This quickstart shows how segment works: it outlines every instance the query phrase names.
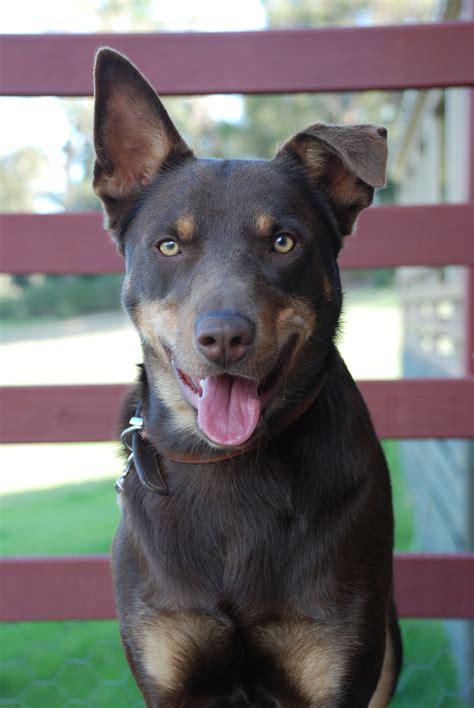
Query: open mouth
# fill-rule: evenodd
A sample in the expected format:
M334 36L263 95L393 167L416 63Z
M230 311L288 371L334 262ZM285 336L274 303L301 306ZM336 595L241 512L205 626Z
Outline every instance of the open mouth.
M263 410L268 406L278 389L297 341L297 336L290 338L281 351L275 367L261 380L247 378L226 373L199 379L190 376L177 367L169 351L170 360L185 398L197 411L197 419L199 427L209 440L220 446L240 446L249 440L257 427Z

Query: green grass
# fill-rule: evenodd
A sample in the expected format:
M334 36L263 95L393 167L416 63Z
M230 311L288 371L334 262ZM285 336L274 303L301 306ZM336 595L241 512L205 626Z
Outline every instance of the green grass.
M17 289L15 296L0 296L0 320L5 322L23 320L27 321L33 318L65 318L105 310L119 309L121 285L123 278L121 274L82 274L80 275L47 275L38 279L24 278L24 286Z
M429 708L433 706L443 706L443 708L467 708L467 704L455 695L458 691L458 679L456 667L451 655L443 622L434 620L402 620L401 625L405 653L404 662L404 669L401 675L396 695L390 704L391 708Z
M41 491L7 495L2 498L2 521L0 529L0 551L2 555L64 555L105 553L109 552L114 531L119 519L119 510L112 480L102 480L97 482L89 482L58 487Z
M44 708L57 708L68 705L123 708L143 705L122 655L116 622L103 621L77 622L17 623L3 626L0 641L0 664L4 678L0 693L0 704ZM75 484L41 491L3 496L0 536L0 550L3 555L84 554L108 552L119 515L112 480ZM443 621L406 620L402 622L405 648L405 668L400 681L398 693L392 704L395 708L427 708L437 705L453 708L462 708L466 705L454 696L437 703L444 692L456 692L457 682L456 669L451 658ZM402 551L410 550L413 525L413 517L398 459L396 442L385 442L385 449L391 470L396 514L396 548Z
M395 551L406 552L411 550L412 539L413 535L413 512L399 460L398 449L397 442L392 440L384 441L383 445L390 472L392 486L393 502L395 513Z
M15 701L14 705L26 706L33 708L56 708L67 705L83 705L104 708L127 708L144 705L128 669L121 649L117 623L113 621L88 621L84 622L30 622L3 626L0 652L3 680L0 702Z

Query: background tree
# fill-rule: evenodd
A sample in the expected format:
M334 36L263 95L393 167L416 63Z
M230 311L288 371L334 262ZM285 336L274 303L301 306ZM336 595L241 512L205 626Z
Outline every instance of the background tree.
M304 127L318 121L343 123L372 122L388 125L392 141L397 139L395 119L402 100L401 92L341 93L246 96L233 98L241 105L240 117L227 121L223 114L216 117L207 97L167 98L166 105L180 131L198 155L224 157L257 157L271 158L287 138ZM100 205L91 188L93 160L92 131L92 99L66 99L61 101L70 126L69 136L63 148L64 166L64 189L59 193L48 189L41 177L47 167L47 159L38 148L26 147L0 159L0 209L7 211L34 211L39 197L45 198L58 209L71 211L97 209ZM348 25L398 23L406 21L425 21L434 18L437 6L436 0L317 0L261 0L270 28L303 28ZM72 314L77 311L107 308L117 302L117 279L113 276L57 276L40 279L22 278L19 308L26 315L32 306L37 314L42 314L40 302L46 302L43 314L50 316ZM150 0L135 0L125 3L120 0L83 0L97 19L97 31L155 31L166 29L160 15L160 6ZM189 4L189 27L195 28L199 10ZM0 314L16 312L10 300L7 305L0 303ZM393 192L390 188L378 194L380 199L390 200ZM81 288L94 297L80 296ZM43 298L41 288L49 290ZM98 285L104 287L102 297ZM55 298L54 288L59 288Z

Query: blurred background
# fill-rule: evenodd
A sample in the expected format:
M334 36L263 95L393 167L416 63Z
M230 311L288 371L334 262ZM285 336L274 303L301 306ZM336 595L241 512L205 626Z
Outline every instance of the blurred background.
M346 123L373 122L388 126L390 142L388 186L376 196L379 202L405 204L467 201L469 97L466 89L262 96L220 95L165 99L165 104L181 133L199 156L270 158L287 137L315 121ZM121 276L117 275L0 275L1 385L132 382L140 357L139 341L119 305ZM233 4L218 1L104 0L25 0L0 7L0 26L3 33L201 31L225 31L435 22L462 18L468 9L460 0L242 0ZM465 363L466 272L460 267L344 271L345 304L340 348L355 379L463 376ZM4 445L0 447L2 497L0 538L2 555L108 553L119 515L112 483L121 470L117 443L78 444ZM0 211L41 213L100 209L92 188L92 98L12 98L0 98ZM120 651L116 622L85 622L12 624L3 627L0 654L2 681L0 705L33 706L142 706ZM472 447L467 441L384 441L396 499L396 550L444 552L474 550ZM406 664L393 705L426 708L433 706L466 707L474 705L473 623L461 621L403 620ZM5 474L14 467L22 474Z

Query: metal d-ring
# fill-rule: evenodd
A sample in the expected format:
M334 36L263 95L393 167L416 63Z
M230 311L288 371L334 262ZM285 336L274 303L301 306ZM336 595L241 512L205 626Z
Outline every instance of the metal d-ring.
M133 434L143 430L143 419L140 417L135 415L130 418L128 427L123 430L121 434L121 441L125 449L127 449L130 453L123 467L122 473L115 483L115 490L119 493L123 493L123 484L133 464L132 438Z
M143 430L143 419L138 416L132 416L129 422L129 426L122 431L121 436L121 441L125 448L132 452L132 437L133 433Z
M123 493L124 489L124 482L132 467L135 467L136 471L141 482L147 490L155 494L162 495L168 495L169 493L167 486L160 469L156 454L146 441L141 438L140 433L143 429L143 418L136 414L130 419L128 427L121 432L121 440L123 445L130 453L124 466L122 474L115 483L115 488L118 493ZM158 481L153 481L154 477ZM139 413L139 407L136 412Z

